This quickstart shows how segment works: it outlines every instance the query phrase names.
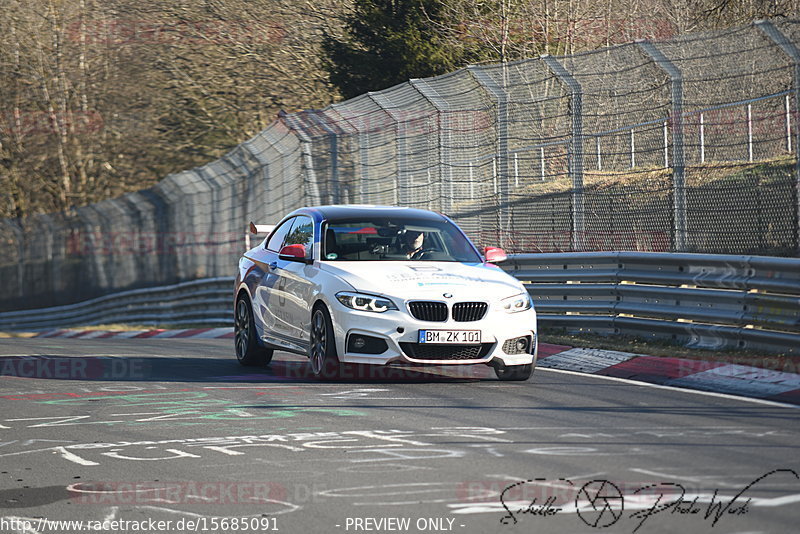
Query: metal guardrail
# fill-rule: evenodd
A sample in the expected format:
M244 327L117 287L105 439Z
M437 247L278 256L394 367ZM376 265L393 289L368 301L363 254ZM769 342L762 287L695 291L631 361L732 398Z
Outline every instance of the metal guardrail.
M619 252L561 254L524 254L512 256L503 268L525 283L535 302L541 325L614 334L628 334L640 337L665 337L690 346L715 349L734 347L800 353L800 259L748 256Z
M229 325L233 323L232 306L233 276L202 279L165 286L120 292L69 305L11 312L0 313L0 330L35 331L53 328L63 328L104 324L167 324L176 326L201 324L214 325Z
M665 337L691 346L718 349L731 347L761 349L791 353L800 352L800 259L748 256L620 252L513 254L503 268L525 283L535 301L541 326L650 337ZM84 325L123 323L184 325L232 325L232 278L223 277L198 280L168 286L122 292L71 305L41 309L0 313L0 330L37 330Z

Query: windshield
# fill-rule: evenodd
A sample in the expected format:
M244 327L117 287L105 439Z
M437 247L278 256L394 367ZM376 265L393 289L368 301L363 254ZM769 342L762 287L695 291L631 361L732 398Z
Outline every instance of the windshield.
M455 225L447 221L433 221L425 219L401 218L370 218L368 219L353 219L329 220L325 226L322 260L331 261L443 261L477 263L482 261L470 242Z

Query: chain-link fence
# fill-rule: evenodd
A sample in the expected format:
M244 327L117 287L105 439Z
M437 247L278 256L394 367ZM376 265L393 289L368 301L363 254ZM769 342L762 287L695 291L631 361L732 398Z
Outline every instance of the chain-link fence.
M278 121L213 164L167 177L155 187L65 213L2 221L0 225L2 310L70 302L120 289L232 274L243 247L246 222L275 223L291 209L304 205L339 203L404 205L439 210L453 217L479 245L503 245L510 253L609 250L666 251L794 256L798 254L798 177L800 64L800 20L761 21L720 32L687 35L667 41L637 42L566 57L550 56L497 65L473 66L440 77L415 80L325 108L283 115Z

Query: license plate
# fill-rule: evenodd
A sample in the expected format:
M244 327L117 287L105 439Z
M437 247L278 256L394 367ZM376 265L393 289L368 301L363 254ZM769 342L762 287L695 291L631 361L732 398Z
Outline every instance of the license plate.
M481 344L481 330L419 330L419 343L438 344Z

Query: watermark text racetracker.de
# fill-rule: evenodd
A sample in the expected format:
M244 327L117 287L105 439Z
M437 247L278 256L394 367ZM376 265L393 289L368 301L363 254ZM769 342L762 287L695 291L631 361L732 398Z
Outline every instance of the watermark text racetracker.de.
M151 375L149 360L141 358L109 357L72 357L41 355L31 356L12 356L0 358L0 376L11 376L23 378L51 379L56 380L141 380Z
M186 254L193 255L204 253L208 254L241 253L245 247L241 234L230 232L182 232L123 231L117 232L73 230L67 234L65 242L66 254L72 256L115 255L139 255L143 254L170 255Z
M287 32L283 24L273 21L217 20L177 20L173 21L161 20L140 20L128 18L112 18L113 19L77 20L68 25L68 35L71 41L92 44L119 45L130 44L175 44L179 43L197 45L203 45L246 42L255 44L270 43L280 43L286 38Z
M68 486L68 490L71 494L70 503L82 505L116 506L125 505L156 505L165 503L189 505L193 504L200 505L206 508L211 505L262 505L266 502L287 501L289 490L281 483L269 481L147 481L106 481L102 482L79 483ZM307 489L305 494L310 494L312 490ZM301 495L294 495L295 500Z
M13 112L0 113L0 134L8 136L30 136L58 134L62 132L76 134L92 134L101 131L104 126L103 116L96 110L53 111L25 110L17 110Z
M280 530L277 518L264 516L252 517L204 517L184 518L173 520L157 520L150 518L138 520L111 519L97 520L60 520L44 518L0 517L0 532L37 532L43 534L49 532L64 534L71 532L123 532L134 533L139 532L151 534L162 532L221 532L225 531L242 532L263 532Z

